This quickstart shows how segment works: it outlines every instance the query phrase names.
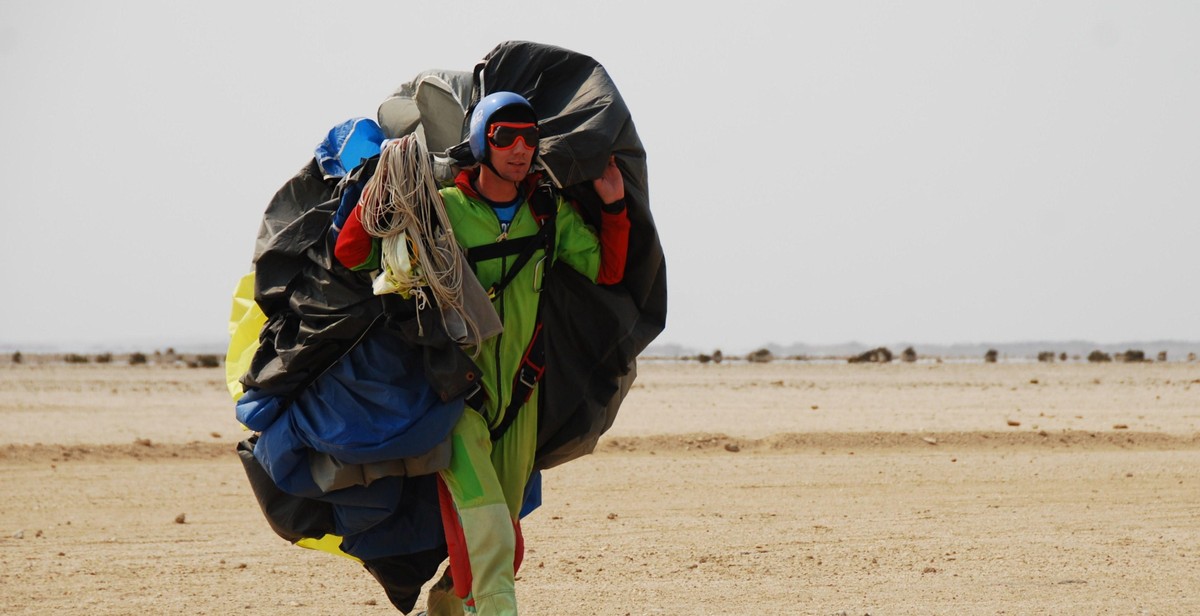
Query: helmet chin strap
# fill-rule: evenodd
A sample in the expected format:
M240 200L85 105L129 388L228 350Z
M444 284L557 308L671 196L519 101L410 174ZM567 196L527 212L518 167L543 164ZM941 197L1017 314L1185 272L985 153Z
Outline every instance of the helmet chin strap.
M502 179L502 177L496 168L492 164L490 160L490 152L489 154L482 163L485 166L492 171L493 174Z

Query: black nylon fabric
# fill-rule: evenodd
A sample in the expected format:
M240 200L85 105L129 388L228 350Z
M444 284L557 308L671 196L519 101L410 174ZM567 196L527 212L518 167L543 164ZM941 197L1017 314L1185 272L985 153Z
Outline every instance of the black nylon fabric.
M337 180L324 180L314 158L276 193L266 209L260 228L255 254L255 299L267 318L250 368L241 380L244 387L258 388L272 394L292 395L309 383L353 346L382 313L382 303L371 294L369 279L364 275L335 266L328 234L333 214L337 208L341 191Z
M455 399L474 387L479 369L451 340L438 319L429 314L421 314L422 327L417 327L417 312L412 301L395 296L374 296L368 273L350 271L336 262L329 230L345 183L323 179L315 159L281 188L268 206L261 225L255 255L255 299L267 318L250 368L241 379L242 386L289 398L296 395L352 348L373 327L387 325L401 334L397 342L410 345L415 353L422 353L431 384L443 400ZM344 182L365 182L374 171L375 158L350 175Z
M254 494L271 528L282 538L293 543L307 537L317 538L336 532L332 504L296 496L282 492L252 454L257 437L252 437L239 443L236 448Z
M600 436L611 427L621 403L636 375L635 366L637 350L633 332L638 313L630 295L618 287L599 287L567 265L556 264L544 282L543 318L546 371L540 383L537 468L550 468L593 451Z

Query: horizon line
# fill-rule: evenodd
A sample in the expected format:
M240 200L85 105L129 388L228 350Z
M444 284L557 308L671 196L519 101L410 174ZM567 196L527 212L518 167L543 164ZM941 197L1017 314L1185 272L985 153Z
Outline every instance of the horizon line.
M818 343L798 341L789 343L770 342L759 344L742 344L728 348L732 350L744 348L749 352L767 348L785 349L797 347L820 348L859 348L863 349L901 347L925 348L995 347L1064 345L1108 347L1139 345L1168 345L1200 348L1200 341L1180 338L1126 339L1113 342L1100 342L1084 338L1054 339L1037 339L1032 338L1005 342L994 341L942 342L915 342L911 340L902 340L879 344L867 343L856 340L828 343ZM44 353L107 352L121 353L171 350L188 353L223 353L229 342L183 340L172 344L155 343L150 341L136 342L83 342L73 343L51 342L10 342L0 341L0 352ZM643 352L657 348L675 348L698 351L709 349L720 349L721 345L664 341L654 341L649 344Z

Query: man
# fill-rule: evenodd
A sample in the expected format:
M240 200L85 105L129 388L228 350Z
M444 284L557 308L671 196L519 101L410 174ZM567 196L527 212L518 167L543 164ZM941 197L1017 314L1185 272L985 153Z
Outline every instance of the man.
M539 141L538 117L528 100L513 92L496 92L479 101L470 118L468 144L478 166L460 172L453 186L440 191L456 238L465 249L480 283L491 295L505 330L476 348L484 397L478 409L467 408L451 433L452 453L449 467L439 473L443 520L450 552L452 579L467 613L516 615L514 577L523 553L519 517L537 446L537 381L542 368L536 359L541 329L539 310L541 291L553 263L561 262L601 285L619 283L624 273L629 227L624 201L624 181L613 159L592 185L603 204L599 238L569 203L539 188L540 176L531 173ZM356 267L371 252L355 210L339 237L335 253L345 266Z

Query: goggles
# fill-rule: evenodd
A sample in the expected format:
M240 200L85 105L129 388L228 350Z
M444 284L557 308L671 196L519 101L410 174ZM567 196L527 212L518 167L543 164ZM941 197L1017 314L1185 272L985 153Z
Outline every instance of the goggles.
M539 138L539 130L536 124L530 123L496 122L491 125L487 134L487 138L492 147L499 150L507 150L515 146L517 139L521 140L527 148L534 149L538 146Z

